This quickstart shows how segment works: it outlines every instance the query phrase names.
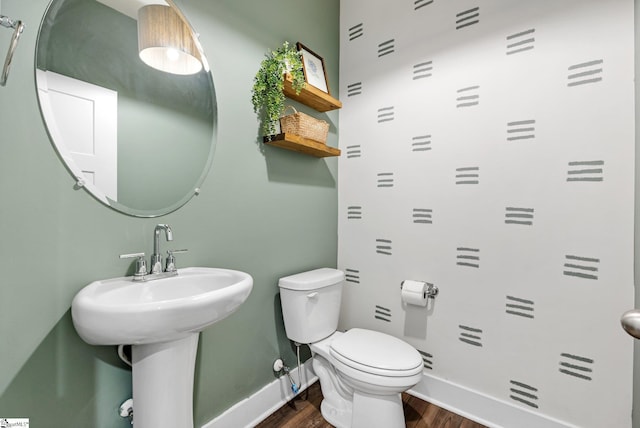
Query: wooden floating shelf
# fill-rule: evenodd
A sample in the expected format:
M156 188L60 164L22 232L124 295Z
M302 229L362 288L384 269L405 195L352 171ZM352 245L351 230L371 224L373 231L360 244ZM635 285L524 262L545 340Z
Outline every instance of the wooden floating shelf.
M341 152L339 149L328 146L325 144L290 133L284 133L268 137L264 137L264 143L270 145L314 156L319 158L323 157L340 156Z
M286 74L284 81L284 94L288 97L308 106L309 106L320 112L325 112L342 108L342 103L328 94L306 83L298 95L292 85L292 78L290 74Z

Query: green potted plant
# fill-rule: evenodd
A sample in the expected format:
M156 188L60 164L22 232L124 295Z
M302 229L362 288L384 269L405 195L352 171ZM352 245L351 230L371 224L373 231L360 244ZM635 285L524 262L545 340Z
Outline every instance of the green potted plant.
M268 136L275 134L275 123L280 117L285 107L284 82L284 77L287 72L292 76L292 86L298 95L305 84L301 53L296 48L285 41L281 47L268 53L255 77L252 92L252 102L254 110L262 119L262 131Z

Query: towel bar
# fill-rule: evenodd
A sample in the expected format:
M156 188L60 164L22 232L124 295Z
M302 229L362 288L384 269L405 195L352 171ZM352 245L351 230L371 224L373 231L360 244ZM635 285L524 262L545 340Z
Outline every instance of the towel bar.
M6 56L2 73L0 76L0 86L5 86L7 81L11 63L14 53L18 43L19 38L23 31L25 26L23 22L18 20L14 20L6 16L0 15L0 26L14 29L14 32L12 36L8 51Z

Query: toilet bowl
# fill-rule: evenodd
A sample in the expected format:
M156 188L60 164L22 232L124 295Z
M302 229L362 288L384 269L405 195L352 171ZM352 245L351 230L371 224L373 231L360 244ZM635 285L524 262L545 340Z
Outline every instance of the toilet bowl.
M367 428L374 427L397 428L405 427L401 393L416 385L422 377L423 361L416 349L402 340L380 332L357 328L342 332L336 331L344 276L342 271L324 268L282 278L279 282L285 328L288 337L295 342L308 344L312 352L314 370L319 379L324 399L321 405L322 416L330 423L339 428Z

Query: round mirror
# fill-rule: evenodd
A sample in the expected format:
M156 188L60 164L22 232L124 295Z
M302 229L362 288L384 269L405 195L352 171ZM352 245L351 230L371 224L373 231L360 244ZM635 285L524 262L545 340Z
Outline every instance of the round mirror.
M196 194L209 169L213 157L216 110L214 87L208 65L196 36L182 13L171 0L166 3L156 0L52 0L41 23L36 48L36 81L40 108L51 140L60 157L77 181L77 187L83 187L100 201L121 212L138 217L155 217L176 210ZM178 74L153 68L141 60L139 54L139 32L145 39L144 44L155 38L168 38L167 44L173 43L177 33L182 33L188 39L179 50L191 45L196 51L192 53L201 66ZM138 10L147 9L148 4L159 4L178 19L168 25L162 9L160 22L155 22L145 13L145 28L138 28Z

